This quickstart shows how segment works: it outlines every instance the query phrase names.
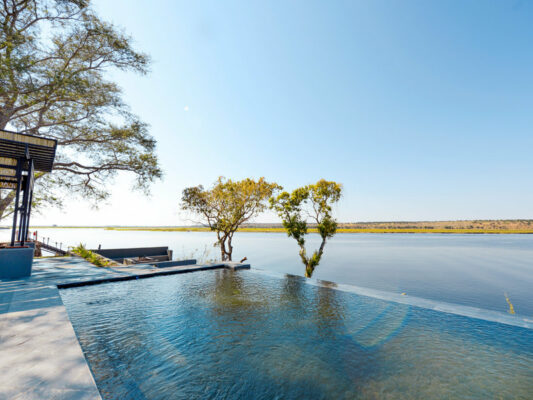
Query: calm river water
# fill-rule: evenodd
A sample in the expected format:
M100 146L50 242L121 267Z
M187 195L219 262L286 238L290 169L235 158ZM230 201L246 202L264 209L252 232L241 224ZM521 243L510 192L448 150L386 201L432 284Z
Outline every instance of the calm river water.
M505 295L513 305L517 314L533 317L533 235L462 235L430 234L337 234L327 245L322 262L315 271L314 278L410 295L435 300L506 312L510 309ZM211 259L220 257L213 245L215 238L214 232L167 232L113 231L101 229L69 229L55 228L39 230L39 237L50 237L50 243L61 242L64 247L85 243L88 248L94 248L101 244L103 248L128 247L167 246L174 250L174 258L203 257L207 251ZM257 268L302 276L305 270L298 257L298 248L294 240L281 233L237 233L234 240L234 261L247 257L253 268ZM311 235L308 241L309 251L318 246L318 235ZM0 230L0 239L6 239L9 230Z

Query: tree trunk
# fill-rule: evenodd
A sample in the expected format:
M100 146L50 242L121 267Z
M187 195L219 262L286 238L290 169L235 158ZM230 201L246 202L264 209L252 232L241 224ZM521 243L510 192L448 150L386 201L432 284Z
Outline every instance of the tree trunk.
M318 250L314 253L312 257L308 259L301 254L303 260L306 267L305 272L305 277L307 278L311 278L314 271L316 267L319 263L323 254L324 249L326 242L327 238L323 238L320 246ZM304 254L305 256L305 249L303 249Z
M225 243L225 238L219 241L220 245L221 255L221 260L224 261L225 261L226 256Z
M221 260L224 261L232 261L232 256L233 246L231 245L232 237L232 233L226 234L225 233L223 237L220 237L220 235L217 231L218 242L220 247L221 253ZM226 244L227 242L227 246L226 248Z
M308 264L308 260L306 254L305 244L300 244L300 250L299 254L304 265L306 265Z
M324 237L322 240L322 242L319 248L318 255L319 255L318 259L320 260L321 256L322 256L323 252L326 242L327 239Z
M0 129L5 129L9 120L9 117L2 113L0 113Z
M232 238L233 234L229 234L231 235L228 235L228 242L227 257L227 261L232 261L232 255L233 247L231 243L232 242Z
M6 209L10 206L13 201L15 197L15 191L11 190L5 197L0 197L0 221L5 217L5 213Z
M231 261L231 256L232 248L230 243L232 239L227 235L225 235L221 238L219 238L219 242L221 253L221 260L224 261ZM227 250L226 246L226 241L228 241L229 246Z

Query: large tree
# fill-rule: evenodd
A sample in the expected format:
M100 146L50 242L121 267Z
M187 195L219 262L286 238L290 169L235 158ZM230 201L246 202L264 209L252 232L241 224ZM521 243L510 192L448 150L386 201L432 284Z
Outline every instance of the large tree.
M305 267L305 276L310 278L322 257L327 239L335 235L337 228L337 223L332 214L332 205L340 200L342 193L342 184L322 179L315 184L309 185L296 189L291 193L285 191L270 199L270 207L277 212L289 237L294 238L300 248L299 255ZM305 235L307 235L309 222L315 225L321 238L321 242L319 248L313 252L311 256L307 255Z
M214 246L219 246L221 251L221 257L223 261L231 261L233 249L232 242L233 236L240 226L256 216L267 208L268 200L279 187L276 183L268 183L263 177L256 181L248 178L240 181L233 181L220 177L210 189L206 189L201 185L184 189L182 195L181 208L192 213L201 218L201 222L217 233L217 240Z
M110 70L133 71L144 75L148 69L150 57L133 49L131 38L95 14L90 5L90 0L2 0L0 4L0 129L13 129L19 132L58 139L58 150L53 174L46 174L37 180L37 198L41 201L57 201L66 193L76 193L95 201L106 198L109 194L106 182L120 171L131 171L136 178L136 187L146 190L151 182L162 175L154 152L156 143L148 132L147 125L127 108L118 85L107 78ZM0 219L11 204L13 193L8 192L0 197Z

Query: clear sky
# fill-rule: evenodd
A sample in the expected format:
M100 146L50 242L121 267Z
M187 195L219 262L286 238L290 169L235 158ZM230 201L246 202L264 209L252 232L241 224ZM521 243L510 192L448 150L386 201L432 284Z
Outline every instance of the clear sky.
M93 3L99 14L132 35L138 47L153 57L152 73L144 77L131 74L115 74L133 111L151 125L151 131L158 141L158 151L165 174L164 180L154 185L151 199L130 191L131 180L123 175L113 183L113 197L96 211L79 199L67 201L65 210L49 210L31 221L36 224L145 225L180 225L187 221L177 208L182 189L188 186L211 183L220 175L235 179L263 176L289 189L324 178L344 183L345 195L336 211L341 221L533 218L533 1L424 1L254 1L98 0ZM270 214L261 220L276 220Z

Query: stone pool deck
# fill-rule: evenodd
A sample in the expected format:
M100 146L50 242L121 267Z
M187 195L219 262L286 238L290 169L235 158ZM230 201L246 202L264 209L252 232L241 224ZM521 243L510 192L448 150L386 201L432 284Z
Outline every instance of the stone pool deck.
M58 286L65 287L132 279L139 279L157 276L211 269L228 268L234 269L249 268L248 264L227 264L192 265L164 268L158 268L146 265L106 268L99 268L78 257L55 258L35 259L31 278L15 280L0 280L0 399L101 399L100 395L82 351L61 299Z

